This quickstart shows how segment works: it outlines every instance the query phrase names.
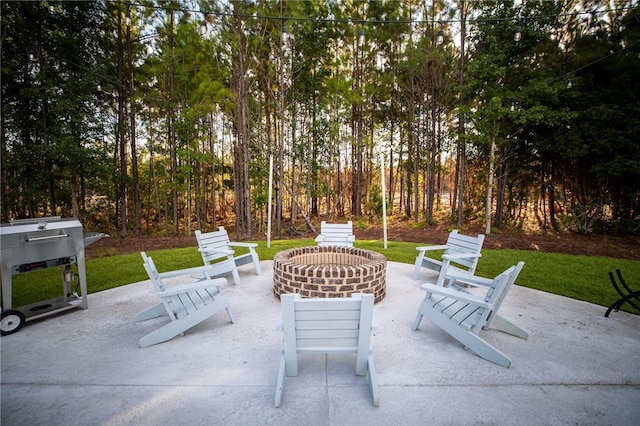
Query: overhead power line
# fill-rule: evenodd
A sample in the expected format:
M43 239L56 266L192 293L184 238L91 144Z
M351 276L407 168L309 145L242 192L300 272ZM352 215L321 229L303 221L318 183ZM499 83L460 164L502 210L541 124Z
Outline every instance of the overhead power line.
M136 7L149 8L166 11L183 12L194 14L201 14L205 16L232 17L237 17L245 19L276 20L280 21L284 20L288 21L338 23L355 23L363 25L370 24L374 25L397 24L443 24L460 23L464 20L456 18L439 19L441 18L387 20L354 18L331 18L301 17L281 16L250 14L237 14L229 12L193 9L186 7L176 7L153 5L145 3L133 2L126 2L131 7ZM497 22L517 22L555 18L564 18L586 16L593 16L595 10L585 10L552 15L539 15L523 17L506 17L476 18L464 19L466 23ZM620 12L625 12L632 9L634 5L629 5L620 10ZM123 0L107 0L121 3Z

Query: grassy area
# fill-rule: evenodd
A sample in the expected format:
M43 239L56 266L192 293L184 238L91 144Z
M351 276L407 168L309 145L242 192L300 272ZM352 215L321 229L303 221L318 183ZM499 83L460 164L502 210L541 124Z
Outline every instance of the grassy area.
M640 261L623 260L610 257L599 257L505 249L495 250L484 249L476 273L481 276L492 277L519 261L525 261L525 266L517 281L519 285L601 305L607 306L619 298L608 279L608 272L620 268L631 287L637 287L640 282ZM94 259L86 261L88 290L92 293L147 279L139 253ZM13 288L13 306L20 306L61 295L60 269L54 268L15 276ZM195 246L190 248L163 250L149 252L161 272L201 265L201 258ZM413 264L416 256L415 243L389 242L386 250L382 241L361 241L356 242L357 247L382 253L391 261ZM271 242L271 247L267 249L265 241L259 241L258 252L261 260L271 260L277 252L294 247L315 245L312 239L278 240ZM430 256L438 257L442 252L432 252Z

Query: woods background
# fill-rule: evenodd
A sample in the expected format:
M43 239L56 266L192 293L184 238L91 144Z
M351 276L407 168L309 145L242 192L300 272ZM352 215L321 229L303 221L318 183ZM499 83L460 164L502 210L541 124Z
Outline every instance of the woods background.
M322 219L378 218L382 215L381 171L384 164L388 214L420 222L483 222L487 228L510 226L635 233L640 229L640 8L638 1L354 1L219 1L158 0L154 1L38 2L2 1L1 221L50 215L77 216L90 230L124 234L177 234L232 225L239 236L255 237L266 232L270 156L274 161L273 223L276 237Z

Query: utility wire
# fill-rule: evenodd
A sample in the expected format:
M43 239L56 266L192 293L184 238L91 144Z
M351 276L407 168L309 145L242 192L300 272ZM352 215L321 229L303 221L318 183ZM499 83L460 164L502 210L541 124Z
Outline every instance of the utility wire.
M340 18L313 18L263 15L249 14L236 14L228 12L199 10L182 7L174 7L153 5L135 2L126 3L131 7L139 6L139 7L178 12L186 12L194 14L199 14L224 17L237 17L245 19L253 19L297 21L305 22L314 21L329 23L356 23L364 25L367 24L434 24L439 23L443 24L458 23L464 22L460 19L430 19L390 20L364 19ZM579 11L553 15L540 15L527 17L491 18L477 18L464 21L469 23L492 22L521 22L539 19L577 17L583 15L593 16L593 10ZM629 5L620 10L620 12L625 12L632 9L635 5ZM109 2L115 2L122 3L122 0L106 0Z
M608 54L593 61L577 68L575 70L567 72L566 75L574 74L584 69L602 61L628 49L640 43L640 39L634 42Z

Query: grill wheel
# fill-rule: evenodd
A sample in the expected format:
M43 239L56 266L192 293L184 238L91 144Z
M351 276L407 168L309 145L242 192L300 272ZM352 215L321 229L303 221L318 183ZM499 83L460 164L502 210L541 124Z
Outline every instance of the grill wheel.
M15 310L8 310L1 313L0 330L2 336L8 335L16 332L20 330L26 321L25 316L22 312Z

